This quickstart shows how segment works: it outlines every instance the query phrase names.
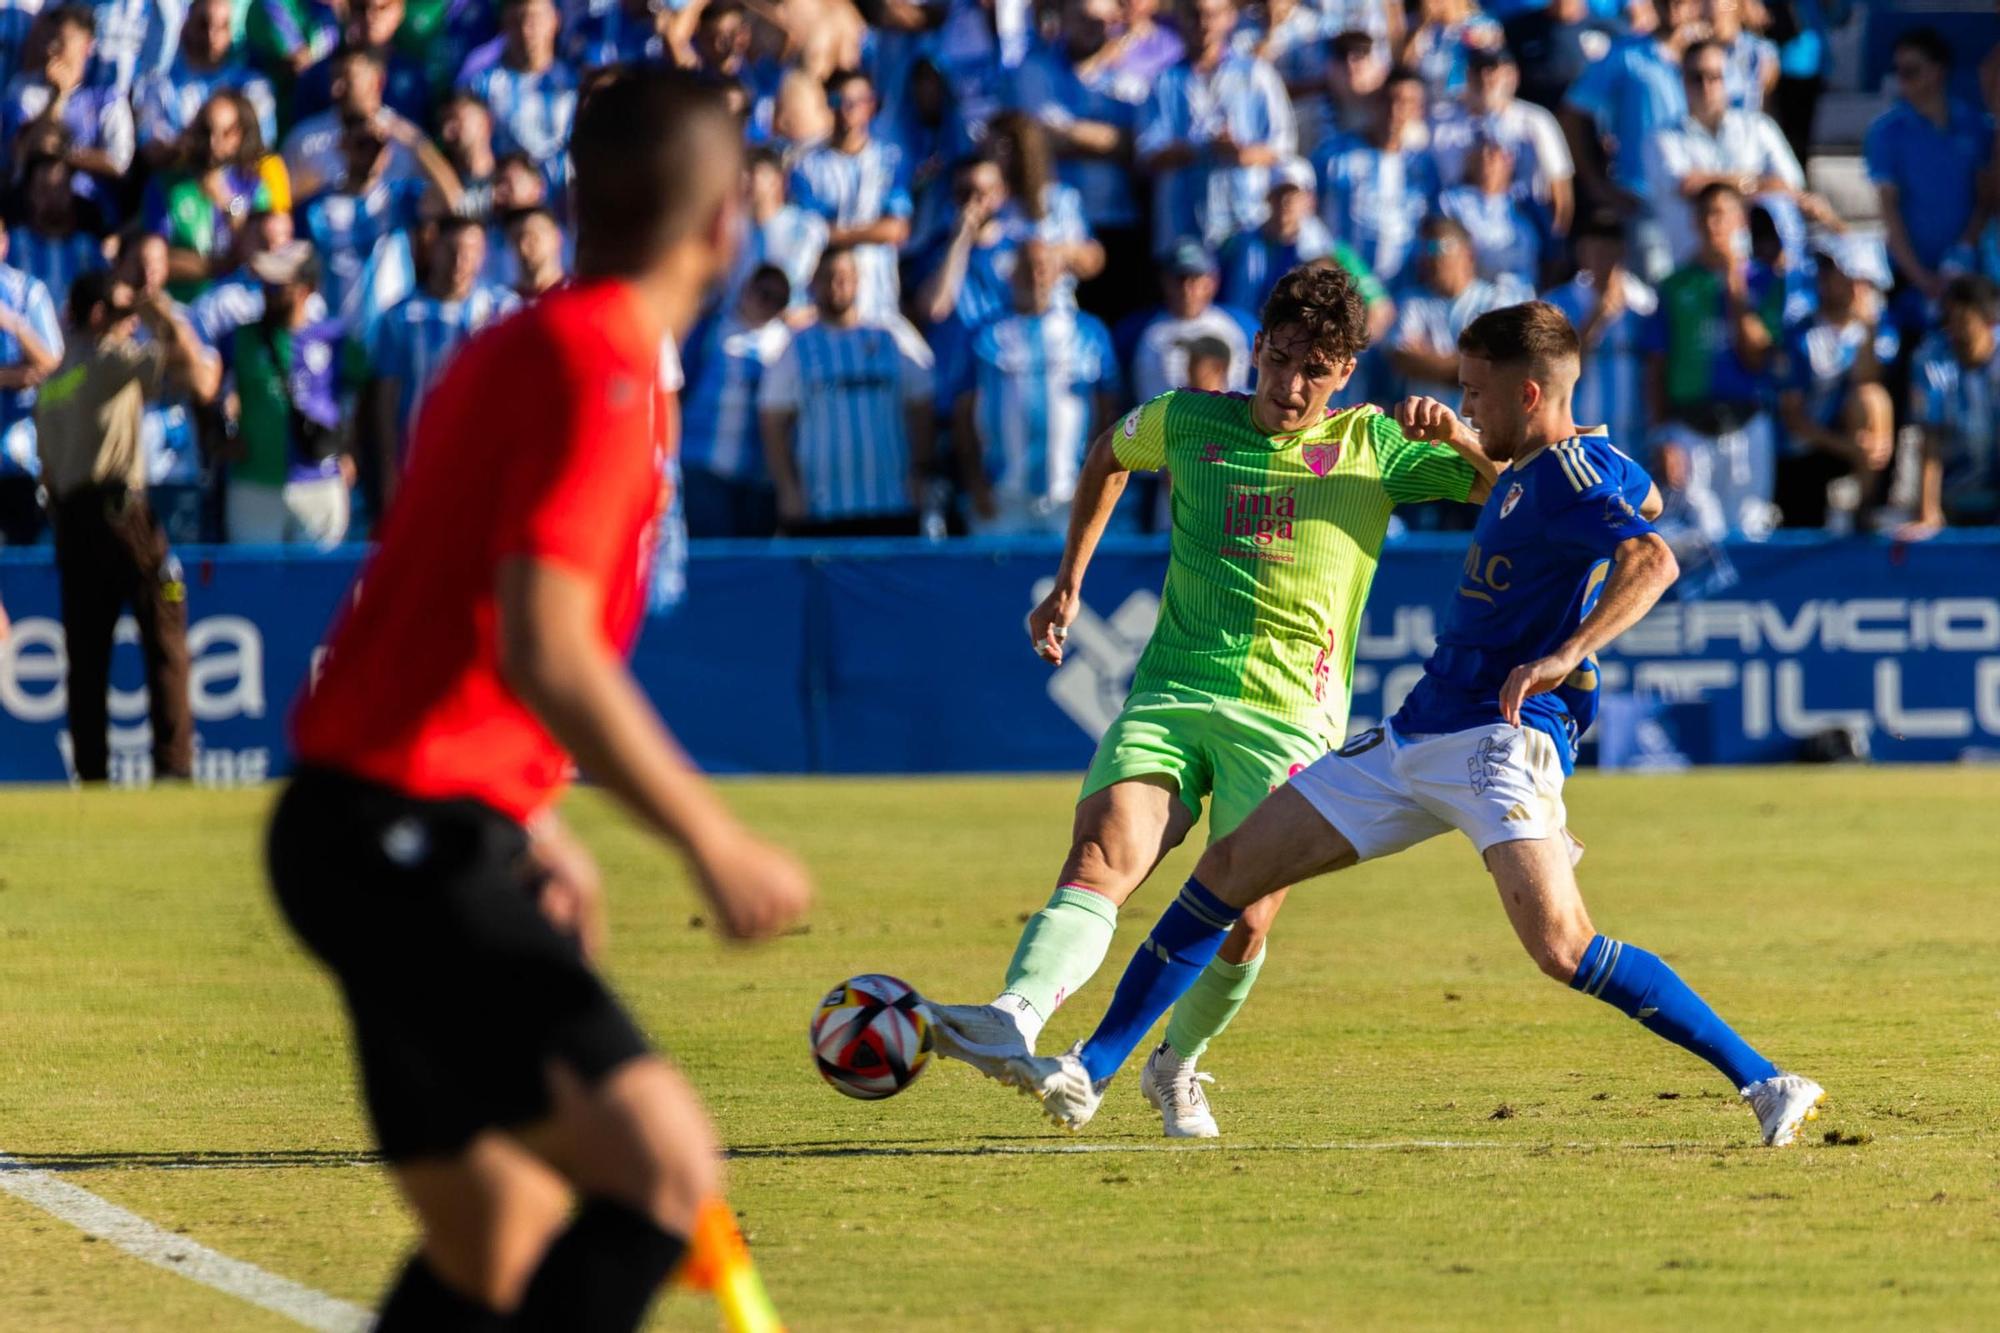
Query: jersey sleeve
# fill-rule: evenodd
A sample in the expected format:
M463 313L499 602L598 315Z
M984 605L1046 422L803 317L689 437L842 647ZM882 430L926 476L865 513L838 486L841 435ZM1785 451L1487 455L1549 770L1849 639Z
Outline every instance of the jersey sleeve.
M1587 437L1579 442L1553 447L1557 469L1538 478L1545 497L1543 508L1544 529L1550 540L1609 559L1624 541L1655 532L1653 524L1639 513L1651 483L1643 469L1603 439Z
M513 395L491 405L497 436L512 433L535 446L508 451L518 464L501 483L497 555L544 559L593 578L607 579L633 554L638 506L658 492L652 429L659 400L655 372L606 361L600 348L544 349L547 363L560 369L546 389L530 378L540 396L532 408Z
M1367 424L1383 486L1393 503L1400 504L1436 500L1467 501L1479 474L1472 464L1446 445L1410 440L1392 418L1375 412Z
M801 381L799 361L795 342L788 342L784 351L762 376L758 390L757 406L760 412L796 411L800 404Z
M1167 421L1174 393L1170 390L1129 411L1115 427L1114 454L1120 464L1130 471L1157 471L1163 469L1167 461Z

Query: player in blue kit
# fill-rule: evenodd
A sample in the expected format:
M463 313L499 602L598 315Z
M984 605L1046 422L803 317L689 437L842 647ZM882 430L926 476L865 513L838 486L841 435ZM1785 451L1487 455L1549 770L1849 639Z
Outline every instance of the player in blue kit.
M1420 403L1405 433L1450 442L1477 432L1487 457L1509 462L1482 508L1460 580L1424 675L1395 717L1307 768L1261 803L1236 831L1209 846L1188 882L1133 957L1095 1034L1060 1058L1017 1057L1006 1064L1005 1080L1033 1094L1057 1123L1076 1130L1094 1115L1106 1084L1153 1025L1199 975L1246 907L1289 884L1396 852L1456 827L1484 858L1517 936L1545 974L1604 1001L1717 1067L1757 1113L1766 1145L1788 1145L1826 1096L1814 1081L1781 1071L1742 1039L1657 955L1595 932L1572 873L1582 846L1568 833L1561 791L1597 702L1596 654L1644 615L1678 576L1674 557L1651 523L1662 502L1646 473L1602 434L1580 432L1571 415L1571 396L1580 371L1578 336L1555 306L1531 301L1476 318L1459 338L1463 421L1440 402Z

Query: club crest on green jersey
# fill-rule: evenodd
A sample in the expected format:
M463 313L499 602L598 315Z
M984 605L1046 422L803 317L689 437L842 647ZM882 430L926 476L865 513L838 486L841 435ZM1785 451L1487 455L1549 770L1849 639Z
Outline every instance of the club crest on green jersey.
M1341 454L1341 444L1335 443L1304 444L1301 451L1303 460L1310 470L1317 476L1324 477L1336 466Z

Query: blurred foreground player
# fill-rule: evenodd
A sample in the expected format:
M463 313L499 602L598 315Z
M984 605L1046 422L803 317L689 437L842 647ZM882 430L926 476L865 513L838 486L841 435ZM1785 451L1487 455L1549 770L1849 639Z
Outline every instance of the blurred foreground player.
M381 1330L632 1330L698 1228L716 1225L720 1179L715 1134L688 1083L655 1054L587 962L603 936L596 869L551 809L574 761L659 835L681 847L730 936L769 937L804 910L810 887L795 861L746 833L674 745L621 661L639 624L676 405L661 383L706 286L728 268L739 165L736 129L719 98L678 74L630 72L605 81L579 109L573 144L579 280L470 340L433 388L399 499L293 730L301 770L280 801L269 836L270 875L291 925L338 977L352 1019L371 1122L400 1189L420 1218L423 1240L385 1300Z

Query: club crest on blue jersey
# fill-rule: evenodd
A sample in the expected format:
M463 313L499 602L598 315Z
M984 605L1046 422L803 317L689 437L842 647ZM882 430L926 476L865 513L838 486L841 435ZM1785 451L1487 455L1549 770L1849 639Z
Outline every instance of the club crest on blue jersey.
M1499 509L1499 517L1504 519L1514 510L1524 493L1522 485L1516 481L1509 489L1503 499Z

